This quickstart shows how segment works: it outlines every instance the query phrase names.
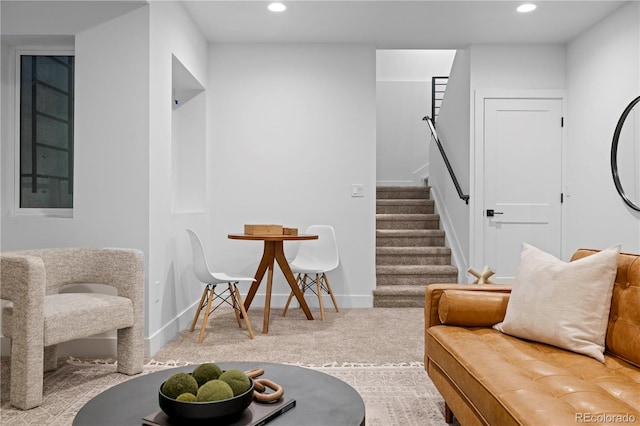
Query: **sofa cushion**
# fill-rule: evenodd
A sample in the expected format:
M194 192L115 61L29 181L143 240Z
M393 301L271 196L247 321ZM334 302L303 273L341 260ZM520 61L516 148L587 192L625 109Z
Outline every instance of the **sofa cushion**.
M518 266L504 321L494 326L498 330L514 336L549 344L590 356L602 362L614 280L616 275L620 246L614 246L579 260L567 263L528 244L523 244L520 262Z
M618 260L618 268L611 303L606 340L606 351L640 368L640 256L636 254L621 253ZM588 249L581 249L575 252L571 260L575 260L598 253L597 251Z
M636 420L640 419L640 370L615 357L605 355L603 363L588 357L545 344L527 341L503 334L490 328L469 328L442 325L431 327L427 331L428 363L429 375L433 377L439 372L463 394L467 396L477 415L488 424L503 425L513 424L536 425L548 424L561 425L573 425L581 423L579 415L584 420L600 415L617 416L634 416Z
M509 298L509 294L505 293L481 291L451 290L444 290L440 296L438 312L441 324L472 326L491 326L501 321L504 317Z

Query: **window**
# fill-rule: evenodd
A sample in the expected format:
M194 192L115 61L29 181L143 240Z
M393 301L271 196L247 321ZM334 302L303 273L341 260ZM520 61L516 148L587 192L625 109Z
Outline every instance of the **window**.
M18 114L17 121L19 146L18 153L19 183L17 193L17 206L21 209L72 209L73 205L74 128L74 72L75 58L71 52L50 52L34 54L33 52L17 52Z

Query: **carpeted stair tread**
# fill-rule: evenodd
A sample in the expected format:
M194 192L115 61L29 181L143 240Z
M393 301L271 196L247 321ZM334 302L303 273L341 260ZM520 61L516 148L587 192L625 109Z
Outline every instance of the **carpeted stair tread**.
M435 210L435 206L433 200L425 199L386 199L384 200L376 200L376 214L433 214Z
M375 231L377 237L414 237L437 236L445 236L444 231L439 229L415 230L411 230L379 229Z
M391 295L408 296L408 295L413 296L419 295L423 298L422 302L424 302L424 298L427 285L425 285L387 286L379 286L373 291L374 295L380 295L389 296Z
M435 214L376 214L376 219L389 220L411 220L415 221L426 220L439 220L439 215Z
M380 265L375 267L378 275L388 274L399 275L434 274L440 275L455 274L457 277L457 268L451 265Z
M442 265L447 265L451 263L451 252L450 248L437 246L431 247L420 246L416 247L394 247L387 246L376 248L376 265Z
M408 198L413 199L429 199L430 195L430 189L428 186L412 187L401 187L393 186L391 187L377 187L376 192L377 199L399 199L397 198L406 199Z
M435 214L376 214L376 225L377 229L439 229L439 215Z
M451 249L447 247L376 247L376 254L380 255L384 254L409 255L451 255Z
M376 206L393 205L401 205L418 206L428 205L432 206L435 205L435 201L431 199L411 199L413 198L405 199L396 198L392 199L376 199Z
M424 303L425 293L427 285L419 285L403 286L399 285L395 286L377 286L373 292L374 296L374 307L381 308L394 308L417 307L424 307Z
M442 282L451 283L457 282L457 268L450 265L383 265L376 267L376 282L377 286L411 286Z
M413 230L401 229L386 229L382 230L376 230L376 247L390 246L401 247L412 247L427 246L431 247L438 246L444 246L444 231L437 229L417 229Z

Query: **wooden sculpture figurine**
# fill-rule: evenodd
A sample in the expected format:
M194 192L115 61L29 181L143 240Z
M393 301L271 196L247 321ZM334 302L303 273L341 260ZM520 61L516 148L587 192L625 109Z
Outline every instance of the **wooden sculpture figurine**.
M477 278L473 284L494 284L489 278L496 273L489 268L489 267L485 265L481 273L472 268L469 269L468 272Z

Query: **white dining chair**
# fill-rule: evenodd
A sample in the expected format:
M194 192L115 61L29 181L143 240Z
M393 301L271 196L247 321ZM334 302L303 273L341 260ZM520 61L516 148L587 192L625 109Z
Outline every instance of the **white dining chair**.
M321 316L321 320L325 319L322 292L328 293L334 305L336 312L340 312L332 290L326 273L337 268L339 264L339 257L334 228L329 225L313 225L308 227L305 233L318 235L318 239L301 242L298 252L295 257L290 263L291 270L296 276L296 280L302 292L305 293L307 289L317 295L319 303ZM286 315L288 308L293 296L293 291L289 296L283 311L282 316Z
M221 305L225 303L233 307L237 322L239 327L242 328L241 316L244 320L251 340L255 337L242 300L241 294L237 287L238 282L254 282L256 279L249 277L240 277L230 276L221 272L211 272L208 266L203 246L197 234L192 229L186 229L190 238L193 256L193 268L197 279L205 285L199 304L189 331L193 332L201 312L204 312L200 333L198 339L198 343L202 343L208 319L210 314ZM227 284L227 288L218 293L214 292L218 284ZM216 297L221 300L212 309L212 305ZM228 290L228 295L224 295Z

